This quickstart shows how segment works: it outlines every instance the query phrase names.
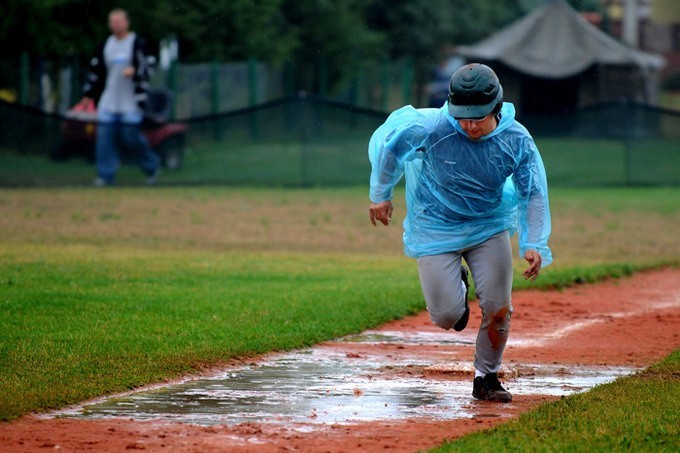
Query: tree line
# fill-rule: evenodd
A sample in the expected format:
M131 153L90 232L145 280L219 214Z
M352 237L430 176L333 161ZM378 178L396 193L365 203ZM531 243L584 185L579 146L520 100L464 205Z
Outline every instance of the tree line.
M530 11L544 0L390 0L90 0L5 0L0 20L0 60L16 61L22 53L49 59L75 58L85 64L98 43L108 36L107 17L110 10L119 7L128 10L132 29L146 37L154 49L162 39L175 36L179 44L180 60L185 63L210 61L225 62L254 58L275 66L289 62L312 63L324 58L331 80L341 80L356 59L385 59L412 58L419 73L438 59L443 47L475 42ZM597 9L598 0L571 0L572 4L579 9Z

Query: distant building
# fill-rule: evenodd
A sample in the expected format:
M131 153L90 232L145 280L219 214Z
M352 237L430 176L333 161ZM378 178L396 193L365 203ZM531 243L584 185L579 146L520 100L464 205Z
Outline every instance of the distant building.
M485 62L496 70L504 86L506 99L515 103L520 113L530 114L568 111L575 108L608 101L624 99L656 105L658 98L660 72L665 65L665 58L660 55L638 50L626 45L592 25L598 21L596 16L584 17L576 11L565 0L551 0L489 37L475 44L457 48L456 53L470 61Z
M602 0L603 8L610 28L609 32L614 36L626 41L626 36L629 35L630 44L641 50L663 54L667 62L660 75L662 80L673 74L680 75L680 0ZM636 20L626 20L626 13L631 14ZM626 27L632 28L627 32Z

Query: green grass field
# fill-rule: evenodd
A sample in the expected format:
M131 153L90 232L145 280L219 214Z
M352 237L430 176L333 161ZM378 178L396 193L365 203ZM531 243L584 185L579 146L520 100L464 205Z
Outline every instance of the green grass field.
M0 190L0 354L0 419L9 420L31 411L51 409L271 351L298 348L365 329L424 309L414 262L402 256L400 222L404 212L403 203L397 201L392 228L372 228L367 218L367 189L237 189L209 187L99 190L89 188ZM654 267L679 264L680 191L672 189L563 189L551 191L554 229L552 245L556 261L538 280L539 286L555 288ZM658 415L655 396L676 392L680 365L676 353L651 378L645 375L610 384L615 392L627 392L627 384L641 387L639 400L629 401L651 425L638 425L635 420L593 418L592 423L605 423L598 431L622 443L621 431L640 431L631 446L659 447L643 437L669 432L667 419L678 421L677 399L670 399L671 410ZM560 418L553 415L551 428L517 425L497 436L523 436L526 449L537 449L546 442L558 444ZM626 406L599 396L596 391L543 410L586 412L600 404L613 413ZM576 439L592 425L574 425L566 435ZM521 278L516 278L517 289L529 284ZM516 259L517 277L524 264Z

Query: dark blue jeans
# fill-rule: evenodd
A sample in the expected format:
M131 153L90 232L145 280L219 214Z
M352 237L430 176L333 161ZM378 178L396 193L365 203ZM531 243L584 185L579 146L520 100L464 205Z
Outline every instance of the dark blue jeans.
M160 158L150 147L146 138L141 131L141 123L142 117L140 113L112 113L105 110L98 110L98 118L96 148L96 164L98 177L102 179L108 184L114 183L120 160L120 152L121 146L134 153L139 165L147 176L151 176L156 173L160 163Z

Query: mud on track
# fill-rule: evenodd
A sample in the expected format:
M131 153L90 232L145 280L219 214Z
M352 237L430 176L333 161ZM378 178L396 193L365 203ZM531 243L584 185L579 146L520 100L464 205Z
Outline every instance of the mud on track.
M435 446L446 440L498 424L557 396L520 391L519 378L544 366L563 369L568 374L575 370L597 367L640 368L656 362L680 346L680 270L661 270L594 285L585 285L558 292L527 291L515 292L511 338L503 360L508 371L507 387L516 394L513 403L506 405L475 402L470 396L456 409L467 414L462 418L417 416L350 423L319 422L320 413L309 412L308 419L289 423L274 423L270 420L254 420L236 424L220 423L208 426L154 420L134 421L127 418L84 419L29 416L0 427L0 451L31 452L57 448L63 451L113 451L130 450L203 452L207 451L282 452L287 451L328 452L389 450L411 452ZM474 336L479 324L478 307L473 304L470 325L463 333L445 332L434 327L425 313L387 324L366 334L373 339L402 338L398 341L341 341L324 343L313 348L315 354L376 363L412 365L377 367L382 379L409 380L430 386L443 382L457 382L471 391L471 376L464 364L471 362ZM353 397L358 401L368 395L358 386Z

